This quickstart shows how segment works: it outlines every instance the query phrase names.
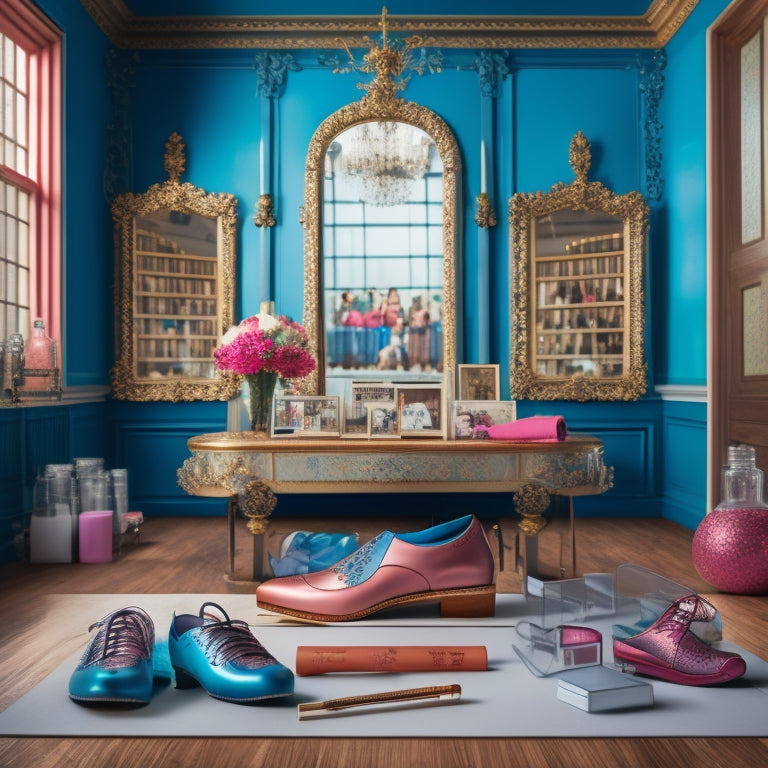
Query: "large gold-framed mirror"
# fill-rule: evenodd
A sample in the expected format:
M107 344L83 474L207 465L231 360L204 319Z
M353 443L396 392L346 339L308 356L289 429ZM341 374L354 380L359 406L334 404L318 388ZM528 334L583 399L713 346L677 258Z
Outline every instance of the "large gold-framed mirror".
M460 158L457 141L445 121L431 110L398 97L406 52L419 41L411 39L400 49L388 45L385 32L382 47L372 47L361 70L376 73L361 100L343 107L324 120L316 129L308 149L305 172L304 229L304 309L303 320L318 361L317 370L303 383L307 392L340 395L347 402L352 381L439 381L451 386L456 359L457 337L456 315L457 293L456 223Z
M127 193L117 197L112 206L116 254L116 279L115 284L117 361L110 375L115 398L136 401L157 401L230 400L239 390L239 379L234 374L215 370L212 353L224 331L234 323L236 197L226 193L212 194L179 180L186 164L183 141L175 132L166 143L165 166L169 179L140 194Z
M644 356L644 293L643 278L648 222L648 207L639 192L617 195L600 183L586 181L591 161L590 143L580 130L570 142L570 164L577 177L571 184L556 183L548 193L517 193L510 199L511 273L511 326L510 387L512 399L598 401L638 399L646 390L646 364Z

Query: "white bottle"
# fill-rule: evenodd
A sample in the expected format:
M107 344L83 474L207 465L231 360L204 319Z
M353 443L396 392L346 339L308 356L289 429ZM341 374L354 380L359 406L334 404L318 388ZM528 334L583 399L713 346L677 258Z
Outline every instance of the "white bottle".
M31 334L25 349L25 368L29 370L41 370L52 371L48 374L38 376L26 374L25 379L24 390L50 391L56 389L56 379L53 372L57 365L56 342L47 335L44 322L41 318L36 318L33 323Z

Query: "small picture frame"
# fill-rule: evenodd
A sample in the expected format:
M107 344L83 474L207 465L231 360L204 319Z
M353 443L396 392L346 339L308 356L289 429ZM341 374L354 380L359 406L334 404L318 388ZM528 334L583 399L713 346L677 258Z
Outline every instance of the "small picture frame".
M365 438L368 434L368 403L379 401L389 402L394 400L394 384L390 382L378 381L355 381L350 384L350 402L345 410L344 427L343 431L345 436Z
M516 401L472 401L458 400L451 403L449 422L449 439L461 440L475 439L475 426L482 425L488 427L516 420Z
M483 401L488 400L498 401L500 388L499 364L459 364L457 371L458 384L457 391L459 400Z
M400 433L398 423L398 416L396 403L393 399L389 401L381 401L367 402L366 405L368 410L367 429L368 437L372 439L396 439L400 437Z
M283 396L274 398L272 419L271 438L293 437L304 437L319 438L340 436L340 398L336 396Z
M404 437L437 437L444 438L446 433L446 425L444 391L442 384L421 383L395 384L395 398L400 435Z

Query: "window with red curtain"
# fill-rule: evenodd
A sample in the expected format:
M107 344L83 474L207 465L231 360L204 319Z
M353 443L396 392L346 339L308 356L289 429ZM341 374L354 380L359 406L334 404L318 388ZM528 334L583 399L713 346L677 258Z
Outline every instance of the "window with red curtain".
M25 339L29 337L32 320L36 317L44 318L48 334L60 343L61 323L61 32L47 17L25 0L3 0L3 10L0 16L0 82L2 110L0 114L0 340L6 340L11 333L21 332Z

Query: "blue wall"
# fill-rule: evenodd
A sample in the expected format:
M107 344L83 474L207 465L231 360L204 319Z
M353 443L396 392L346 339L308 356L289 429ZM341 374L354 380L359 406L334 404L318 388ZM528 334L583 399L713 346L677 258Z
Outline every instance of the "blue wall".
M114 359L113 250L109 207L112 192L139 192L164 179L164 143L174 130L184 138L188 161L184 179L210 192L232 192L239 200L237 315L255 313L263 287L259 285L260 233L251 220L258 195L258 151L264 106L255 69L256 50L121 52L109 73L104 60L111 46L77 0L38 0L38 4L65 31L64 212L65 275L63 359L65 387L106 386ZM479 361L478 316L488 313L491 361L502 365L502 397L508 397L509 317L509 232L506 201L517 191L548 190L555 182L573 180L567 151L572 134L581 129L593 144L590 177L621 193L636 189L647 194L645 114L641 69L651 52L603 51L506 51L507 70L491 103L481 94L472 52L445 51L446 65L440 74L413 77L404 96L439 113L456 133L463 160L464 233L460 251L466 277L464 306L458 309L467 336L458 362ZM602 496L577 499L578 514L664 516L694 528L706 511L706 404L658 398L653 385L700 386L706 385L705 31L727 0L702 0L666 48L667 61L660 105L663 195L652 200L648 272L646 348L649 358L649 393L637 403L518 403L518 415L562 412L572 430L595 433L605 441L607 461L615 467L615 488ZM149 404L108 401L100 404L0 411L0 472L3 556L8 556L11 531L20 527L35 471L41 463L101 452L111 465L129 468L131 505L149 514L224 514L222 501L187 497L176 485L175 470L187 455L186 438L226 427L226 407L223 403ZM360 97L357 74L336 75L318 63L317 52L297 51L282 94L274 100L276 155L273 189L278 226L274 229L272 294L280 311L299 318L302 311L302 231L297 219L303 200L304 157L315 127L336 109ZM478 191L481 138L493 146L492 193L499 224L489 232L492 288L490 306L477 306L474 296L478 249L473 200ZM421 4L390 13L467 13L462 3ZM108 153L115 146L127 148L125 171L110 185ZM108 80L118 74L131 84L119 92L129 106L122 125L120 102L112 103ZM55 425L47 448L36 448L36 427L42 421ZM133 2L134 12L151 14L152 3ZM490 129L481 116L491 115Z
M707 385L707 234L706 187L707 180L706 67L706 30L728 6L727 0L700 0L690 17L666 47L668 59L664 97L660 109L665 186L657 213L653 241L659 257L654 262L652 290L655 297L653 324L655 376L657 385ZM674 401L664 402L662 449L662 512L665 517L692 528L699 523L707 502L707 415L705 402L691 403Z

